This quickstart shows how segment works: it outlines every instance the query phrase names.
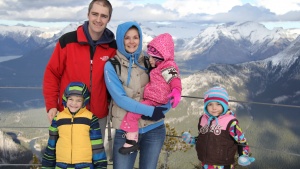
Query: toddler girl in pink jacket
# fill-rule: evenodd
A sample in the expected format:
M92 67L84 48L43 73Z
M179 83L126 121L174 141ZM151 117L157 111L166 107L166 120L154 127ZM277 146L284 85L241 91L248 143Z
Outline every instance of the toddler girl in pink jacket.
M144 93L144 98L142 103L153 106L156 106L168 103L171 98L172 107L175 108L180 101L181 97L181 90L182 90L178 67L174 60L174 44L171 34L165 33L154 38L147 46L147 52L149 56L149 60L152 68L150 72L150 79L149 83L145 86ZM138 143L138 121L141 117L141 115L136 113L128 112L125 116L121 124L120 128L126 132L126 143L119 150L120 153L125 154L129 154L138 150L139 148Z

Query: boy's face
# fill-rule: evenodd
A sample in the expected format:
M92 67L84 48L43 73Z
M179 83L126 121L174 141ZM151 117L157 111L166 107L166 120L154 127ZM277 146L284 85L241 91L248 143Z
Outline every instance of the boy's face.
M67 102L67 106L71 112L77 112L81 107L82 109L83 103L83 97L81 96L72 95L68 97Z
M207 107L207 111L213 116L218 116L222 114L223 112L223 106L218 102L212 102L208 103Z

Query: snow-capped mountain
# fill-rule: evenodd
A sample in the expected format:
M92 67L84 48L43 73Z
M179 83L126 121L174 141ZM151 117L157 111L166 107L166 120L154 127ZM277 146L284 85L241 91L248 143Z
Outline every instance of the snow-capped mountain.
M276 55L260 61L255 61L239 64L215 64L210 66L206 69L192 75L182 80L183 88L183 95L192 95L201 89L205 90L209 87L215 84L220 84L225 87L230 91L234 91L243 89L244 90L239 92L243 94L239 98L232 98L241 100L245 99L250 100L262 100L269 101L273 103L278 102L277 98L284 97L284 95L293 96L298 96L300 91L298 85L296 88L296 84L300 84L299 78L300 70L300 36L294 42L289 45L286 49ZM280 100L283 102L294 103L300 103L300 100L293 100L296 98L294 97L284 100ZM259 96L275 88L281 86L281 90L275 90L272 92L268 93L268 97L262 98ZM251 89L250 93L246 91ZM243 97L244 94L248 94Z
M300 161L298 160L300 149L298 145L300 137L299 133L300 129L299 123L300 87L300 36L295 41L290 44L285 50L269 58L259 61L254 61L238 64L215 64L211 65L206 69L182 79L182 84L183 88L182 95L203 98L203 94L207 89L217 85L223 87L228 91L230 101L229 106L236 114L243 129L246 133L247 140L256 159L263 159L251 164L251 168L290 168L297 169L300 165ZM178 109L173 112L167 122L171 123L178 130L185 131L192 128L194 134L197 133L197 125L199 116L203 113L203 99L199 99L183 98ZM194 124L194 128L181 127L181 124Z
M11 36L15 41L20 43L24 41L26 39L31 36L35 36L43 39L47 39L53 37L53 35L59 32L61 30L54 29L38 28L40 27L27 26L22 24L18 24L13 26L4 25L0 25L0 31L1 29L0 35L5 36Z
M253 22L246 22L242 23L226 24L213 27L208 27L186 45L183 50L177 53L177 58L180 63L182 63L183 71L195 72L202 69L206 68L211 64L215 63L226 64L233 64L265 59L274 55L280 52L284 49L294 40L300 35L293 30L278 28L271 30L267 29L264 25Z
M180 62L180 69L198 70L196 73L186 75L182 78L183 96L203 97L204 91L215 85L221 85L229 92L230 100L251 101L263 103L275 103L295 105L300 105L300 49L300 41L299 32L280 28L269 30L260 24L251 22L230 24L208 28L200 32L198 36L189 41L181 37L175 40L176 44L176 57ZM263 148L287 151L297 154L300 150L298 145L299 141L299 114L297 109L284 109L280 107L270 106L261 107L242 103L230 102L230 105L241 121L251 125L250 129L247 133L247 139L251 145L257 146L261 149L254 149L255 158L265 160L258 160L250 166L256 168L298 168L300 161L286 155L287 160L283 160L275 154L267 153ZM51 55L56 40L62 33L76 29L77 24L69 26L62 32L47 42L43 47L30 51L20 58L0 63L0 86L41 87L44 69ZM44 107L41 89L0 89L0 107L5 110L14 108L21 109L36 107ZM197 121L203 110L203 100L198 99L183 98L181 103L173 112L168 114L167 122L175 125L178 130L187 130L187 124L195 124L193 129L196 129ZM156 30L145 24L141 24L145 42L157 34ZM115 32L118 24L110 24L109 28ZM202 62L208 67L204 70L201 66ZM196 156L191 153L184 156Z
M5 56L22 55L32 50L40 47L47 43L48 39L53 37L54 33L58 33L58 30L48 30L44 28L40 28L18 24L14 26L0 25L0 46L1 56Z
M239 60L244 59L243 62L256 60L270 57L286 48L298 34L282 29L278 29L272 31L268 30L260 24L251 22L245 22L247 23L231 24L227 24L220 26L210 27L200 32L200 34L187 44L185 39L181 38L175 39L175 45L177 50L176 55L176 59L180 60L179 65L181 72L185 73L187 67L191 70L195 71L201 70L201 64L208 65L207 61L219 62L225 64L235 64ZM40 87L42 83L43 73L46 65L52 53L57 40L62 34L76 29L78 25L83 23L78 23L69 25L59 33L50 39L44 40L47 42L41 47L32 49L31 51L26 53L20 58L0 63L0 86L23 86ZM3 97L0 104L6 107L11 107L11 104L16 104L16 107L24 107L24 99L33 100L33 105L43 105L41 90L22 90L27 94L22 97L12 94L11 90L4 90L1 92ZM143 30L143 36L144 46L157 34L151 26L151 24L146 24L140 23ZM116 31L118 23L111 23L107 26L114 32ZM203 50L201 55L194 54L189 57L183 53L197 53L198 48ZM17 99L19 103L14 102ZM187 59L180 59L180 57L185 58ZM253 54L249 54L250 50ZM206 46L208 48L202 48ZM216 54L221 52L221 54Z
M283 51L269 58L259 61L255 61L238 64L213 64L206 69L198 72L183 79L182 80L182 84L183 88L182 95L187 96L203 97L203 93L209 88L216 85L220 85L228 90L230 96L230 100L251 101L275 104L300 105L300 91L299 87L300 83L300 37L299 37ZM199 100L195 100L183 99L183 103L187 104L187 113L191 115L199 115ZM294 111L290 109L289 111Z
M157 34L168 32L168 30L172 28L174 29L177 27L173 26L170 25L172 25L171 23L167 24L159 23L151 23L145 22L147 23L139 23L143 31L143 48L146 49L146 45L152 40L154 36L159 35ZM79 26L83 24L83 22L78 22L76 23L72 23L67 26L64 28L58 33L53 36L50 41L52 43L47 47L54 47L56 43L56 40L64 34L68 32L76 30L78 26ZM180 40L191 38L196 35L198 34L194 32L199 30L197 29L193 29L192 33L187 34L189 35L184 36L180 33L173 31L173 37L175 41ZM107 28L113 32L116 36L116 31L119 24L124 23L122 22L115 22L111 21L107 26ZM188 29L185 26L184 28L180 28L180 30L184 29Z

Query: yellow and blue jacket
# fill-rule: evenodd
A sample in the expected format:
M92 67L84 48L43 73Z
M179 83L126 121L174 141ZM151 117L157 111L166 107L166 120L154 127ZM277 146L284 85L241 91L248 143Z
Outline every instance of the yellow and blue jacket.
M79 165L81 169L82 168L107 168L107 160L103 144L102 136L101 131L99 127L98 118L89 111L84 107L79 110L75 115L71 113L68 108L64 108L64 110L56 115L52 122L51 126L49 128L49 136L48 145L45 151L43 158L42 164L42 168L64 168L64 164L67 168L71 167L78 168Z

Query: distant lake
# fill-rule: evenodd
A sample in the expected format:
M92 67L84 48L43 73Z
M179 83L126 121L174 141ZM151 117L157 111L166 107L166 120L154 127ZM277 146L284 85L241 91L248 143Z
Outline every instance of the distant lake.
M22 55L16 55L12 56L0 56L0 62L8 61L9 60L16 59L22 57Z

